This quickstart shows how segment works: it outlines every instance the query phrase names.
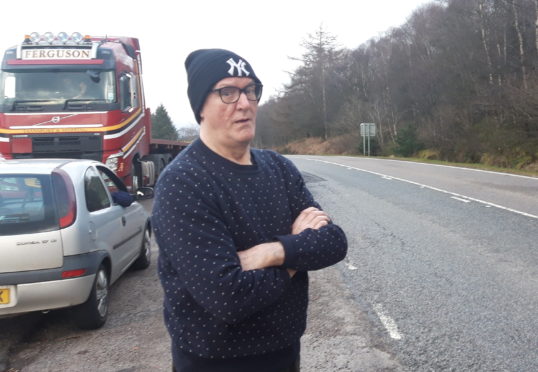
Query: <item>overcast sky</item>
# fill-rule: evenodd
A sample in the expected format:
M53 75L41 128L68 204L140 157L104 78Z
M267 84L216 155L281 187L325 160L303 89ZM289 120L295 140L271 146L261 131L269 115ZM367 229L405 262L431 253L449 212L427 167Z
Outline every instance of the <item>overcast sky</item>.
M289 57L300 57L304 51L300 44L321 27L335 37L341 47L354 48L394 27L402 26L415 9L433 0L290 0L253 1L239 0L207 0L186 2L170 0L91 0L83 3L70 0L28 0L6 2L2 7L0 46L2 50L21 42L25 34L33 32L78 32L91 35L131 36L138 37L141 43L146 101L153 112L158 105L163 103L173 121L178 127L196 123L186 96L186 76L183 63L187 55L193 50L201 48L221 48L230 49L248 60L264 85L264 99L276 94L290 80L286 71L292 71L296 65Z

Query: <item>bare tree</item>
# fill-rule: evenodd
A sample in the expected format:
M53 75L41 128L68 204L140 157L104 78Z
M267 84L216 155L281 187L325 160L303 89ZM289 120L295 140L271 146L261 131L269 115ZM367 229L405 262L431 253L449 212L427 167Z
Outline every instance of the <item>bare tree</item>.
M489 84L493 86L493 68L489 50L488 46L486 26L486 19L484 6L485 0L478 0L478 7L480 18L480 30L482 42L486 58L488 70Z
M510 0L510 5L511 3L513 13L514 21L514 27L516 32L518 44L519 56L521 66L521 70L522 80L523 89L527 90L528 88L527 75L525 63L525 50L523 40L522 32L520 26L519 16L518 11L516 4L516 0Z

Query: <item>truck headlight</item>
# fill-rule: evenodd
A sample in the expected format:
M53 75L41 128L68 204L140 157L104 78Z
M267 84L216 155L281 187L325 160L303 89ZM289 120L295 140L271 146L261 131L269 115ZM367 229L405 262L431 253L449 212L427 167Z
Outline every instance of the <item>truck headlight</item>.
M124 156L123 155L123 153L116 153L118 154L114 154L108 157L105 164L113 171L116 172L118 171L118 167L120 162L120 157Z

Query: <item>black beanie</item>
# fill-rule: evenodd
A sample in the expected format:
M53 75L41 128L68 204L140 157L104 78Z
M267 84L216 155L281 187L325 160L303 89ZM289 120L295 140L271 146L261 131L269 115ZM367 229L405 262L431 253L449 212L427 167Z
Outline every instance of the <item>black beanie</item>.
M187 72L188 82L188 95L192 109L195 115L197 122L201 122L200 112L207 96L215 84L221 80L228 77L247 77L251 78L257 83L261 84L250 65L245 59L230 51L222 49L200 49L189 54L185 61L185 67Z

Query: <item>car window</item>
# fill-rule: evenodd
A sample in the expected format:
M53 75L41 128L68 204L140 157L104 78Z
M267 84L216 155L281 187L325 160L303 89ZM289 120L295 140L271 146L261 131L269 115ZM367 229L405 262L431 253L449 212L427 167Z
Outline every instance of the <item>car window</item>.
M0 175L0 235L12 235L33 233L50 231L58 227L55 211L50 176L46 175L5 175Z
M111 203L107 192L103 184L99 175L96 170L92 167L87 169L84 180L85 188L86 204L89 212L91 212L99 210L110 207Z
M125 185L117 176L116 174L109 169L101 166L96 167L106 186L112 198L114 204L117 204L126 207L130 206L135 200L133 196L129 194Z
M122 190L122 186L115 182L117 181L115 180L108 175L102 168L98 168L99 173L102 178L104 181L107 188L111 194L118 191Z

